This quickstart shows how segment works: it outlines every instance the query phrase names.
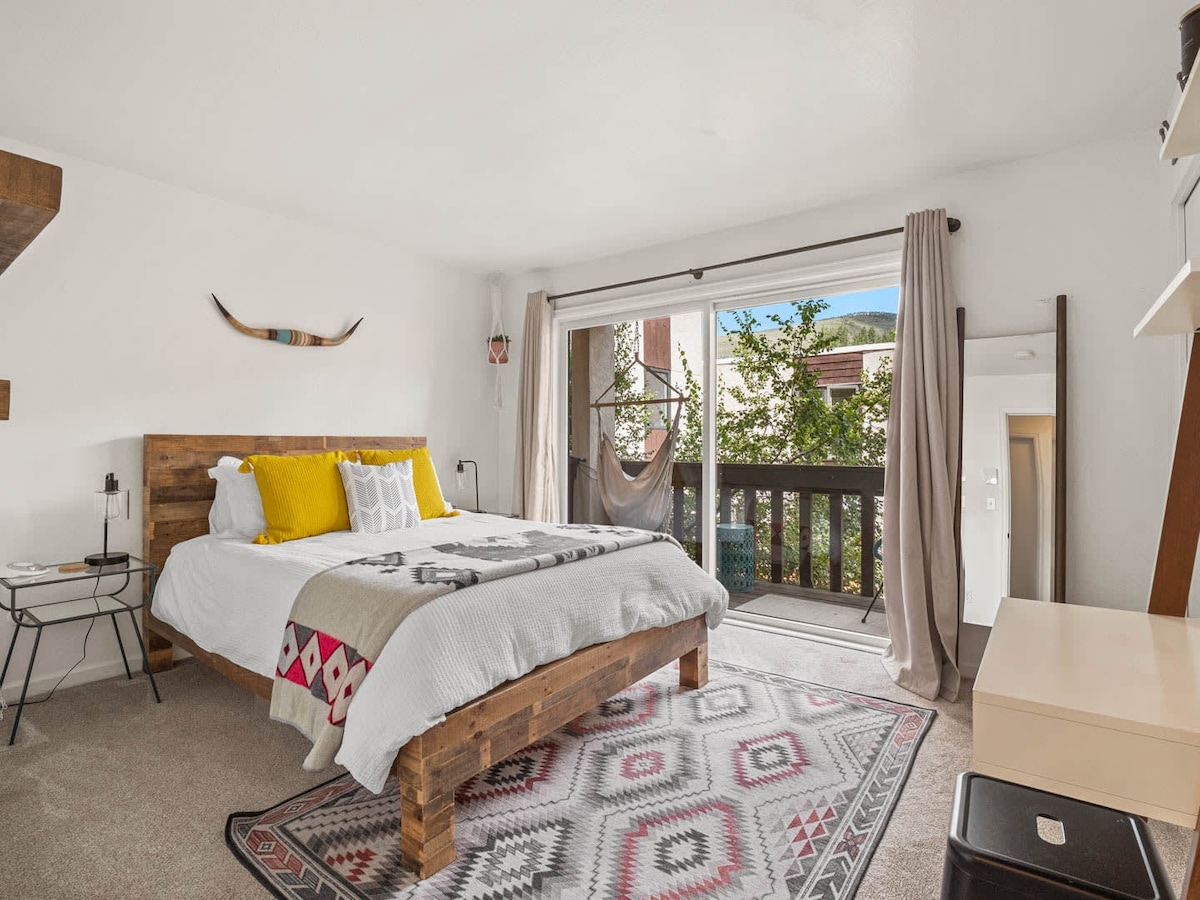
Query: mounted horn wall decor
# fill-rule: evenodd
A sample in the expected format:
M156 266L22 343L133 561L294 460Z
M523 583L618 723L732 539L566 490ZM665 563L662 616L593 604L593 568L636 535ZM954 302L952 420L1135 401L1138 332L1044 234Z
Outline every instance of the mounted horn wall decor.
M216 296L212 294L213 299L224 318L237 330L249 336L293 346L312 346L321 347L336 346L345 342L356 330L364 319L361 318L341 336L334 338L328 338L293 329L251 328L241 323L224 307Z

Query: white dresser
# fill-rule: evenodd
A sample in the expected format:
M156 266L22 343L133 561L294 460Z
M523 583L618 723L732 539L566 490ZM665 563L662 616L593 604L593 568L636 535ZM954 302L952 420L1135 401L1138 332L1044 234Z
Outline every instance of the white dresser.
M1074 605L1003 599L974 687L974 770L1072 797L1195 829L1200 828L1200 620Z

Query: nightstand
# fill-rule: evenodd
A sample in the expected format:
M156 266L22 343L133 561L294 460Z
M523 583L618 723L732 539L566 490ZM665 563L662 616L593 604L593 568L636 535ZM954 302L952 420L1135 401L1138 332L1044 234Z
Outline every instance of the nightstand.
M1 686L7 673L21 629L34 629L34 642L8 742L11 747L15 740L43 629L55 625L109 616L112 623L128 679L132 677L117 624L117 615L129 614L156 702L162 702L149 663L135 613L143 608L154 591L156 568L153 564L131 556L127 565L85 569L75 572L59 572L59 567L71 563L56 563L48 566L49 572L40 577L12 576L0 577L0 609L5 609L16 626L0 674ZM37 588L74 583L83 585L92 582L90 592L71 598L36 602ZM149 591L142 597L140 580L132 575L149 575ZM125 600L121 596L133 584L137 590L138 601Z

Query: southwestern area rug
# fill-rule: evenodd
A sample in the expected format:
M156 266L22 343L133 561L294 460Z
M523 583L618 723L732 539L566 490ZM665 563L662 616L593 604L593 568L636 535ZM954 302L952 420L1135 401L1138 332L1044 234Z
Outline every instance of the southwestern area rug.
M519 898L605 898L613 900L692 900L696 898L770 898L846 900L854 895L910 771L915 755L935 712L715 662L709 684L700 691L681 690L669 669L638 683L562 729L462 785L457 795L457 862L421 883L399 866L399 803L393 780L376 796L345 775L263 812L233 814L226 825L226 841L237 857L275 896L289 900L466 900L515 900Z

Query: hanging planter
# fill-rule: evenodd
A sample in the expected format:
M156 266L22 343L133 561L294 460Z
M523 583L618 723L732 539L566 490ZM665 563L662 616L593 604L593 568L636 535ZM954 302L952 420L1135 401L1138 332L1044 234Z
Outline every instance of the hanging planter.
M506 333L502 315L503 309L503 299L500 276L496 274L491 277L490 295L492 314L492 319L489 328L491 335L488 341L489 346L488 359L489 363L495 365L494 374L494 404L497 409L504 407L502 377L503 370L499 366L508 362L508 346L510 341Z
M509 363L508 347L511 342L509 337L505 334L497 334L489 337L489 345L488 362L491 364L505 364Z

